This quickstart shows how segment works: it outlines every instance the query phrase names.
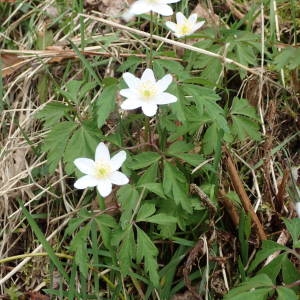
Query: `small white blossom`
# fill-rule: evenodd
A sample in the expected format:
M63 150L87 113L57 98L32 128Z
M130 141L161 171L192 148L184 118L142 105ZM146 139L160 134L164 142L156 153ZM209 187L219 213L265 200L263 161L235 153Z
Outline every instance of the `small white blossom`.
M197 30L202 27L205 22L206 21L197 22L197 14L191 14L187 19L181 12L177 12L179 13L176 13L176 19L177 23L172 22L168 21L166 22L166 26L172 31L173 31L175 36L179 38L182 37L193 34Z
M300 202L296 202L295 206L298 217L299 219L300 217Z
M95 156L95 161L91 159L87 158L78 158L74 160L74 163L79 170L86 175L80 178L74 183L74 187L78 189L84 189L88 187L94 187L96 186L101 196L104 197L108 196L112 190L112 184L121 185L126 185L129 181L126 175L119 171L117 171L121 166L126 159L126 151L121 151L119 152L111 158L109 151L106 145L102 142L97 145Z
M128 72L123 74L123 78L129 88L120 90L120 94L127 98L121 105L121 109L128 110L135 109L141 107L143 112L147 116L153 116L156 114L158 106L159 105L172 103L177 101L177 97L165 91L172 82L172 76L169 74L165 75L161 80L156 81L153 71L150 69L146 69L143 73L140 79L136 77L132 74Z
M179 2L181 0L138 0L132 4L129 10L130 14L137 15L145 13L152 11L164 16L171 16L173 13L172 7L167 4Z

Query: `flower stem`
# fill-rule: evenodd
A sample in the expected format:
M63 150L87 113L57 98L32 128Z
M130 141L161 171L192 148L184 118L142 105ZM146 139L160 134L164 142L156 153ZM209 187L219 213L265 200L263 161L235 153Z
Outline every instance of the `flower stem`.
M150 11L150 49L149 56L148 60L147 67L150 68L152 67L153 51L153 30L154 32L153 24L154 26L153 19L153 13L154 12Z

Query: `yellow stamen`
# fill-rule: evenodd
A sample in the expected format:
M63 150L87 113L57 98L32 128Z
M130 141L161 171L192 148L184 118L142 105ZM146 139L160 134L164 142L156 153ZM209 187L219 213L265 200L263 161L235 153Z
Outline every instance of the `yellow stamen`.
M111 168L109 164L105 162L97 162L96 165L95 176L100 179L106 178L111 172Z

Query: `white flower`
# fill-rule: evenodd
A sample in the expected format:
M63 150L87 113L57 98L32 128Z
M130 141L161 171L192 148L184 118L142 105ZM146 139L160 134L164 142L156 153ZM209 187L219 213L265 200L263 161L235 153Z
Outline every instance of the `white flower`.
M177 12L179 13L176 13L176 18L177 24L173 22L168 21L166 22L166 26L172 31L173 31L175 36L179 38L185 36L190 35L196 31L201 27L202 27L205 22L206 21L197 22L197 14L191 14L187 19L181 12Z
M129 181L126 175L116 170L118 170L126 159L126 151L121 151L119 152L111 158L109 151L106 145L102 142L97 145L95 156L95 161L91 159L87 158L78 158L74 160L74 163L79 170L86 175L80 178L74 183L74 187L78 189L84 189L88 187L93 187L97 186L97 188L101 196L104 197L108 196L112 190L112 184L121 185L126 185Z
M137 15L145 13L152 11L164 16L169 16L173 14L172 8L167 4L179 2L181 0L138 0L132 4L129 10L129 12L135 15Z
M296 202L295 206L298 217L299 219L300 217L300 202Z
M169 74L165 75L161 80L156 81L153 71L150 69L146 69L143 73L140 79L136 77L132 74L128 72L123 74L123 78L129 88L120 90L120 94L127 98L121 105L121 109L128 110L135 109L141 106L143 113L147 116L152 116L156 114L158 106L159 105L172 103L177 101L177 97L169 93L164 92L172 82L172 76Z

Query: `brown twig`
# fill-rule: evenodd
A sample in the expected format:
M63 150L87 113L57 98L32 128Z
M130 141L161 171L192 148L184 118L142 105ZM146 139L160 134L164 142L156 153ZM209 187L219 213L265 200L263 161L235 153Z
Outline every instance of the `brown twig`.
M253 222L257 230L258 235L261 241L262 240L266 240L267 238L262 225L255 212L253 208L249 198L243 186L243 184L240 178L230 153L227 148L224 148L227 156L226 161L227 168L234 188L239 197L246 212L250 214L251 219Z

